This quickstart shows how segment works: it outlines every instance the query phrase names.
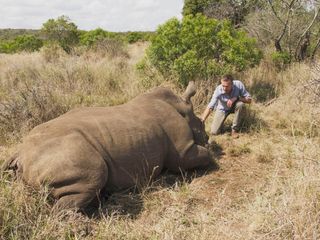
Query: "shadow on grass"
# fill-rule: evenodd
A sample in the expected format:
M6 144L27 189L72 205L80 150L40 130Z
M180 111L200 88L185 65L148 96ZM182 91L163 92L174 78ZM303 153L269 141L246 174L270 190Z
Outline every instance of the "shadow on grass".
M141 188L135 187L121 191L111 193L105 192L101 192L100 199L96 199L83 213L93 218L100 218L104 216L124 216L129 218L134 219L140 214L144 207L144 201L143 199L145 194L155 192L165 188L169 189L177 187L187 183L187 184L191 183L193 179L206 175L214 171L217 171L219 168L218 164L213 159L208 166L200 168L196 168L191 170L186 171L182 171L179 173L172 172L168 170L163 170L161 174L147 186Z
M269 126L266 121L262 119L259 115L258 111L255 110L249 107L246 107L244 111L243 117L241 123L240 132L243 133L253 133L258 132L262 130L268 130ZM226 120L222 129L221 130L221 134L231 134L232 126L232 121L234 117L234 114L230 114Z
M248 90L256 100L257 101L262 103L267 101L276 97L276 87L272 83L261 81L254 83L250 88L249 86Z
M111 193L103 190L96 199L95 198L89 206L80 212L91 218L100 219L106 216L110 217L115 216L130 218L135 219L141 212L144 208L144 198L146 194L158 191L164 189L171 189L191 183L193 179L203 176L219 169L218 165L214 160L217 155L213 155L210 164L204 167L175 173L165 170L158 177L144 185L132 187L133 188ZM47 187L44 193L39 195L39 191L25 185L26 192L30 192L31 195L39 196L41 200L40 202L44 202L48 203L48 209L50 209L49 205L54 208L55 199L51 196L50 192ZM12 179L9 181L15 181L17 177L13 169L11 169L5 172L1 171L0 174L1 179ZM217 154L223 149L220 147ZM45 194L45 197L41 196Z
M262 130L268 130L269 128L267 122L260 117L257 111L250 108L245 108L245 111L241 127L241 132L248 133L254 132L258 132Z

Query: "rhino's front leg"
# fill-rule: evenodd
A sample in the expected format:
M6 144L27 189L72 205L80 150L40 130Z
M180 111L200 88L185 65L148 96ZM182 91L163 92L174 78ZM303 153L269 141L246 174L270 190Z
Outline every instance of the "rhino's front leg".
M168 163L166 166L169 170L173 171L178 172L181 170L185 170L194 168L199 167L204 167L210 164L211 160L212 160L208 149L199 145L195 144L193 144L183 157L182 157L177 161L171 161L169 165Z
M187 151L185 155L181 160L179 168L183 170L191 169L194 168L199 167L203 167L209 165L212 159L211 158L210 153L208 149L202 146L196 144L192 144L194 145Z

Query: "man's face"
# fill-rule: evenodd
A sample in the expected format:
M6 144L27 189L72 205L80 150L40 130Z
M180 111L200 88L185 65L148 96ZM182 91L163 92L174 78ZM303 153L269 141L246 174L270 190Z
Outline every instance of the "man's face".
M226 80L228 81L224 80L221 80L221 84L223 88L224 91L226 91L224 92L228 94L231 93L233 84L232 85L232 81Z

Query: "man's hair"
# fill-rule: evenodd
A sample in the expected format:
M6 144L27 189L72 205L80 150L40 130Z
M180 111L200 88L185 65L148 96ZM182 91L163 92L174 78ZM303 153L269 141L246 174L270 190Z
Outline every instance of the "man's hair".
M231 81L232 83L233 79L233 78L231 74L227 74L225 75L220 79L223 81Z

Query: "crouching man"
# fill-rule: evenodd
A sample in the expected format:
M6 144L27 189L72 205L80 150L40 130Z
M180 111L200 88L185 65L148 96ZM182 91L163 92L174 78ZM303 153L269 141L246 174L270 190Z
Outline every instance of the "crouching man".
M250 104L252 100L251 96L245 88L244 84L238 80L233 80L233 77L230 75L226 75L221 78L221 83L215 90L212 97L210 102L201 117L203 124L207 118L214 109L215 113L210 132L211 134L216 135L220 133L224 122L229 115L229 114L234 113L235 115L233 120L231 136L235 138L239 137L240 125L243 116L245 103Z

